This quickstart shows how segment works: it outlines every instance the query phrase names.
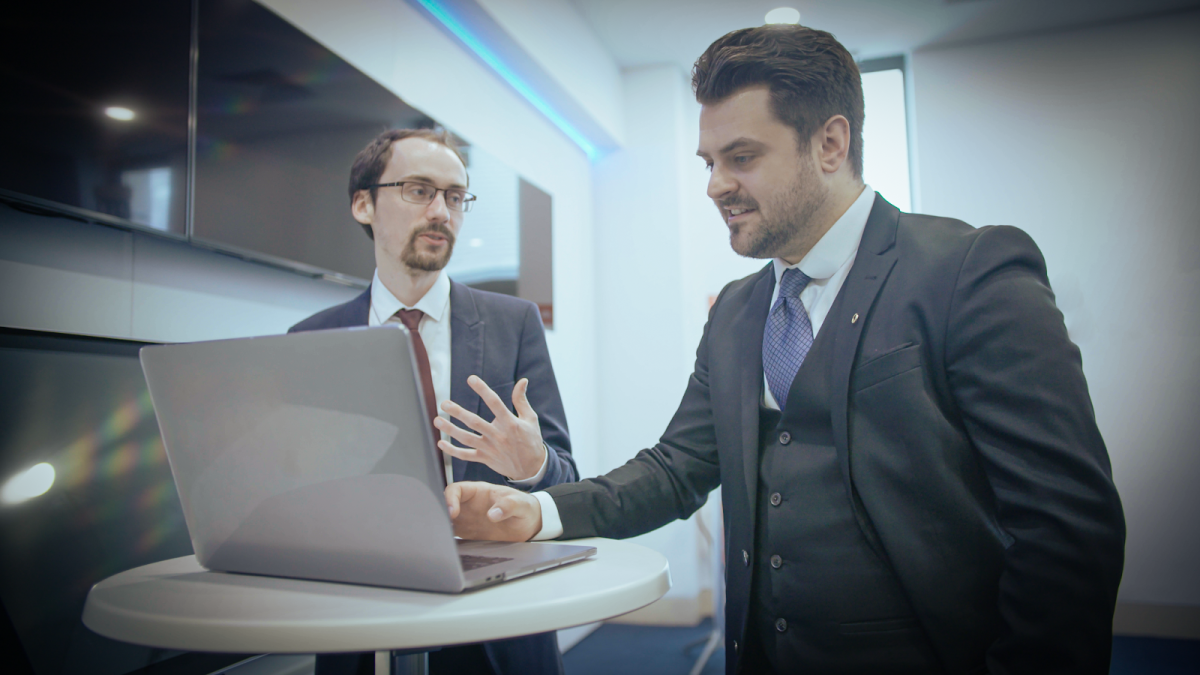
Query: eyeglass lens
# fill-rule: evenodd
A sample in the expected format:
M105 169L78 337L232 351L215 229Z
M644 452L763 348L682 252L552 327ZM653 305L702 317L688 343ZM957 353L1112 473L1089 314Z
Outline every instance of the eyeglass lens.
M418 204L428 204L435 200L438 189L432 186L420 183L404 183L402 187L402 196L408 201ZM451 188L444 190L447 208L457 211L469 211L472 204L469 193L460 189Z

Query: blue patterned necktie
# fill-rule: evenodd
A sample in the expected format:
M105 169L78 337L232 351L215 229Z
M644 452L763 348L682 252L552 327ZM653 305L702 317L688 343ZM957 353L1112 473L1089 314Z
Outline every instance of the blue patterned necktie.
M811 279L797 268L791 268L784 271L780 280L779 293L768 317L764 332L762 349L764 370L770 390L781 411L785 408L788 393L801 365L814 342L814 338L811 321L799 297Z

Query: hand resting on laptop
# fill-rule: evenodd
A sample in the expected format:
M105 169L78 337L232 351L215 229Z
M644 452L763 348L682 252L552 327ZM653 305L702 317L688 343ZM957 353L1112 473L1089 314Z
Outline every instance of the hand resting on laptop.
M541 505L537 498L528 493L508 487L485 482L454 482L445 489L446 502L456 535L464 539L519 542L531 540L542 528Z

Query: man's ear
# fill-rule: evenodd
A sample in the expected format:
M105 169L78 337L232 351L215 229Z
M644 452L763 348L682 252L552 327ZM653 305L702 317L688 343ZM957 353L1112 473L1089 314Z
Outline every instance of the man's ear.
M374 217L374 204L369 190L359 190L355 195L351 205L351 209L352 215L356 221L363 225L371 225Z
M851 139L849 121L843 115L835 115L827 120L814 136L813 143L817 151L819 164L824 173L829 174L836 173L845 163L849 152Z

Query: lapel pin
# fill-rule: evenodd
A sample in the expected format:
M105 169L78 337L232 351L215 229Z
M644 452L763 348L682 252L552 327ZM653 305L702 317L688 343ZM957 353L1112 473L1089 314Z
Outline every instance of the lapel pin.
M851 319L851 323L854 324L856 323L859 317L859 313L854 313Z

